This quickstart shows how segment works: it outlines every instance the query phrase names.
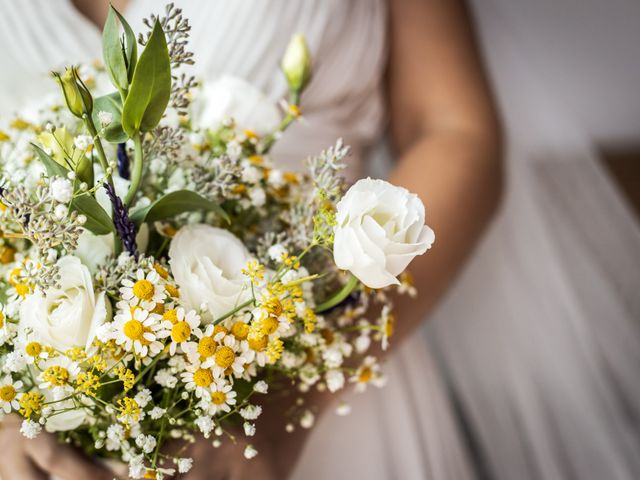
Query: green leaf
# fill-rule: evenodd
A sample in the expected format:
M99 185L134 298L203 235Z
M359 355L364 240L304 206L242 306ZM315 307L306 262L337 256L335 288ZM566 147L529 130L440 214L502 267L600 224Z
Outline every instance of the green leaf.
M89 189L93 188L94 182L94 177L93 160L85 155L79 160L76 172L79 181L87 184Z
M169 101L171 89L171 69L169 55L164 32L156 20L153 31L146 46L141 55L134 72L130 88L123 107L122 122L124 131L132 138L137 132L146 132L152 130L160 121Z
M107 18L104 26L102 39L103 55L106 68L114 85L120 90L126 90L129 85L127 67L123 50L117 20L117 13L114 8L110 5Z
M70 170L69 170L54 160L43 150L39 146L32 144L33 147L39 160L42 162L49 177L59 176L65 178L66 178Z
M111 233L114 231L114 227L113 222L108 214L100 205L94 197L87 193L85 193L73 199L71 203L71 208L86 216L86 222L83 226L92 232L97 235L103 235Z
M126 20L115 8L114 10L123 27L125 35L124 40L125 40L124 47L125 59L127 64L128 82L132 80L137 61L137 42L135 34Z
M131 212L130 219L139 226L142 222L152 222L172 217L182 213L200 210L206 210L215 212L229 222L229 218L225 211L216 203L208 200L202 197L193 191L183 190L173 192L169 193L147 206Z
M113 93L94 99L93 119L94 125L100 125L98 114L101 110L112 114L112 122L104 129L103 136L110 143L124 143L128 138L122 127L122 103L121 98L118 92Z

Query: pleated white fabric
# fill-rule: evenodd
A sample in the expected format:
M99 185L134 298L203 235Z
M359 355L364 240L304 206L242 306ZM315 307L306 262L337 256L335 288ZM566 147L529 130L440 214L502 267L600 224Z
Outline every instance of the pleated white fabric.
M286 87L279 68L279 60L292 33L301 32L307 37L314 60L314 79L303 97L304 123L296 124L273 151L277 160L295 169L306 156L319 152L341 137L354 149L350 162L351 176L359 175L366 150L378 140L384 119L382 77L386 61L386 7L384 0L239 0L177 1L193 24L192 49L195 53L197 75L207 80L224 73L244 77L275 99L285 96ZM423 338L419 335L406 343L388 363L390 381L387 387L349 398L354 412L349 417L338 417L331 411L322 418L294 475L294 479L443 479L464 480L472 477L436 372L430 360ZM23 107L34 97L55 89L45 74L48 68L100 56L100 35L97 29L76 11L69 0L0 0L0 63L0 115L6 115ZM135 29L142 27L142 18L163 8L163 3L149 0L134 0L125 13Z
M636 92L640 76L639 30L640 4L631 1L565 0L473 0L482 41L508 129L508 189L503 210L483 244L433 319L432 339L493 476L501 480L601 480L628 480L640 478L640 295L640 230L637 222L599 162L595 143L633 144L640 133L640 108Z

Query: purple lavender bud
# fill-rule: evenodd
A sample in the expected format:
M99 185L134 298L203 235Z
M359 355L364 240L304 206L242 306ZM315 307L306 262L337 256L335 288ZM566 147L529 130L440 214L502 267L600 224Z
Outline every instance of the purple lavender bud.
M124 249L137 259L139 255L136 243L136 228L134 223L129 219L127 206L125 206L120 197L117 196L113 187L110 183L106 182L105 181L104 186L113 206L114 222L116 231L122 242Z
M127 152L125 143L120 143L117 147L118 168L118 172L121 178L130 179L130 164Z

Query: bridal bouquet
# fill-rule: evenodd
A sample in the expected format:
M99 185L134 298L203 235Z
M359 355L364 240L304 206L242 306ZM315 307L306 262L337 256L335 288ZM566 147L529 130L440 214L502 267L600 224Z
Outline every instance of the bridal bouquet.
M299 99L312 74L309 55L303 37L294 36L281 65L291 94L279 107L241 79L225 77L204 86L182 72L194 60L186 47L190 24L171 4L163 16L147 19L148 31L137 38L125 20L111 8L103 33L104 64L72 67L54 75L60 90L0 129L0 368L0 411L23 416L21 432L31 439L45 429L92 455L126 461L131 478L158 478L189 470L193 461L162 449L169 439L190 443L201 433L215 445L255 434L255 421L261 413L260 397L281 389L304 393L312 388L336 392L352 381L358 389L384 382L371 346L386 346L395 324L388 292L415 293L404 268L433 243L434 233L424 225L424 207L415 195L381 180L363 179L348 188L340 174L348 149L340 142L306 161L306 173L281 171L268 152L288 126L301 117ZM298 401L282 426L310 428L314 419L314 407ZM246 440L245 457L258 453Z

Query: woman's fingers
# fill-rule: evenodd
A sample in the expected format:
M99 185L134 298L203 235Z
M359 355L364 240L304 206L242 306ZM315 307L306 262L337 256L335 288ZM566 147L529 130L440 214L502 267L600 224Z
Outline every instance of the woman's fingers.
M105 467L96 464L70 446L59 444L56 439L49 435L41 434L35 439L26 443L26 449L28 454L34 463L41 469L63 480L84 480L88 479L97 480L111 480L115 477L113 473Z

